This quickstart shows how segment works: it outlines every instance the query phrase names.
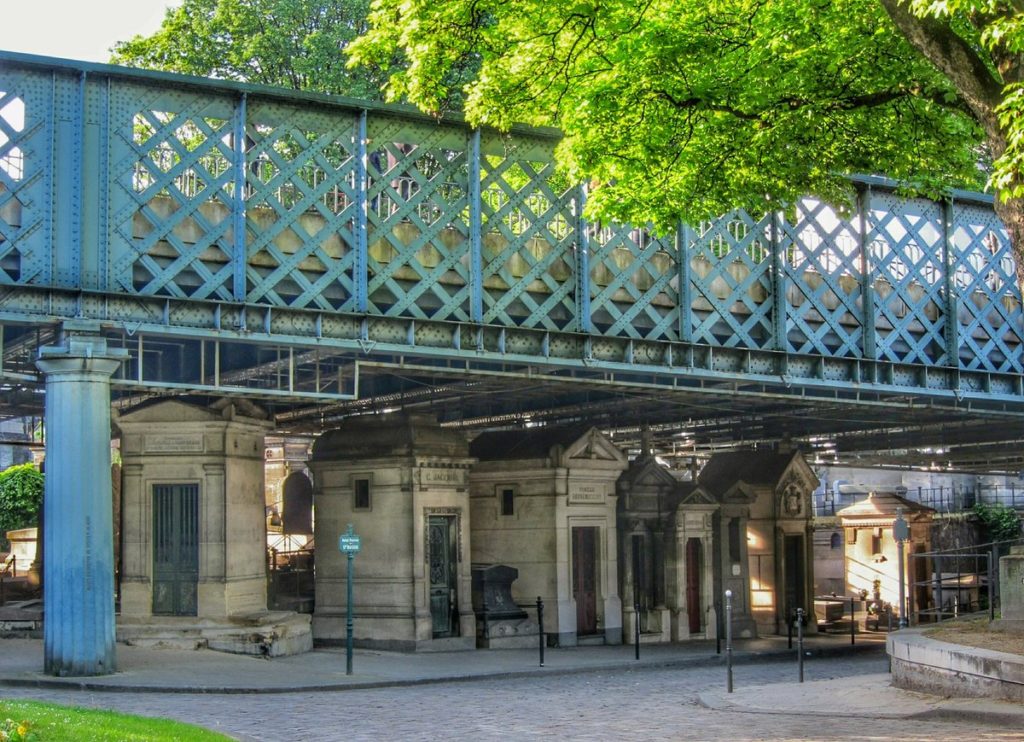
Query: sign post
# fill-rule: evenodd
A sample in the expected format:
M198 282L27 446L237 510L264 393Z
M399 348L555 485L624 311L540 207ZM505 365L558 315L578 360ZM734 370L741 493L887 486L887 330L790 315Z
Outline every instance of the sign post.
M350 676L353 672L353 578L354 558L361 548L361 538L353 532L353 524L349 523L346 532L339 537L339 550L347 556L347 600L346 623L346 674Z
M893 527L893 534L897 549L897 564L899 576L898 583L899 617L898 628L906 628L908 624L905 597L905 564L904 545L909 537L909 525L903 516L902 506L896 509L896 517Z

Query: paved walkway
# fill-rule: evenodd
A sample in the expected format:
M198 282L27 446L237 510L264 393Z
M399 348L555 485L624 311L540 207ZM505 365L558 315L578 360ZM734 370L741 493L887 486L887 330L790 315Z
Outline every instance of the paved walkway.
M992 730L985 739L1005 739L1002 735L1024 727L1024 706L1005 702L939 698L890 688L888 675L871 668L884 669L884 637L860 635L854 647L845 636L812 637L806 642L808 683L788 682L797 678L796 650L787 650L785 637L737 642L734 653L737 680L734 694L725 692L724 655L716 655L714 642L642 647L640 661L635 660L632 646L547 649L545 667L539 668L535 650L507 650L410 654L356 650L353 676L346 676L344 650L319 650L303 655L270 660L212 652L118 646L119 673L98 678L52 678L41 673L42 647L40 640L0 639L0 687L0 697L44 697L64 703L105 706L205 721L190 715L210 703L198 699L224 698L208 709L207 726L226 724L233 707L247 708L243 693L255 700L269 693L302 694L305 705L322 696L325 702L304 713L317 717L348 698L362 706L369 698L394 699L396 690L473 680L473 692L499 694L518 688L518 695L580 686L574 698L585 699L588 693L619 695L646 676L654 682L644 699L677 679L694 693L692 711L680 712L679 724L700 708L720 715L709 720L760 719L757 728L781 730L783 737L799 728L814 730L814 718L898 720L905 732L916 724L935 724L931 738L944 738L961 723L984 724ZM246 730L247 716L240 713L234 727L219 727L243 739L277 739L273 734ZM332 738L314 726L303 739ZM859 657L870 663L855 671L851 661ZM714 738L729 738L728 728L722 729Z
M117 645L118 672L113 675L83 678L56 678L42 673L43 652L41 640L0 639L0 686L16 687L77 688L82 690L178 693L275 693L345 690L469 680L634 669L638 667L708 667L725 665L725 646L716 654L716 642L699 641L670 645L643 645L639 662L632 646L590 646L545 649L545 666L539 667L537 649L404 653L355 649L352 676L347 676L345 649L320 649L306 654L268 659L203 650L156 649ZM788 649L785 636L735 642L733 661L737 664L766 661L791 662L796 673L796 649ZM884 635L861 635L852 647L847 636L829 635L808 638L804 649L815 657L884 651Z

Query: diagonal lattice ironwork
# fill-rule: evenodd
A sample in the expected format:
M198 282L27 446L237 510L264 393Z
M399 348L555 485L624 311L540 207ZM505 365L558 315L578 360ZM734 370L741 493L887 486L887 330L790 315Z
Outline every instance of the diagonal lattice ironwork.
M1016 281L1016 268L1008 235L992 210L960 204L954 211L950 247L954 290L959 300L958 307L959 363L963 368L1003 372L1022 372L1021 341L1024 316L1022 311L1020 289Z
M264 104L250 107L246 131L246 298L247 302L338 311L353 311L352 270L356 203L355 142L354 120L277 104Z
M932 365L948 364L945 340L946 318L943 295L945 276L942 260L943 219L941 205L917 199L904 199L888 194L873 194L869 211L869 256L874 284L878 357L884 360Z
M860 238L856 224L840 216L833 208L814 199L802 199L796 204L796 223L780 220L781 236L780 245L786 289L787 347L790 352L838 357L856 358L863 356L862 297L862 276Z
M553 330L572 328L577 321L575 230L573 190L555 176L552 142L525 139L510 143L491 138L483 147L481 197L483 228L482 246L484 323Z
M693 245L688 248L691 259L693 302L691 311L692 337L695 342L718 346L760 349L770 347L773 341L772 315L771 240L771 215L757 219L744 212L735 211L719 219L702 224L695 232Z
M371 311L384 315L434 319L468 320L470 300L468 176L465 134L454 129L427 126L384 118L370 120L367 165L369 179L368 198L368 292Z
M48 228L45 218L46 195L49 191L46 163L44 157L48 116L42 105L46 98L43 81L33 74L9 76L0 89L0 280L4 283L26 283L37 279L43 269L45 244Z
M232 300L231 198L235 187L234 176L230 109L204 96L178 93L152 97L158 100L140 101L130 125L118 131L132 155L115 165L119 182L128 195L131 206L115 216L116 229L133 250L114 268L122 281L142 295L163 295L181 298Z
M589 235L592 319L595 331L603 334L644 339L678 339L678 268L674 243L675 235L656 237L650 226L642 229L619 224L605 227L591 226Z

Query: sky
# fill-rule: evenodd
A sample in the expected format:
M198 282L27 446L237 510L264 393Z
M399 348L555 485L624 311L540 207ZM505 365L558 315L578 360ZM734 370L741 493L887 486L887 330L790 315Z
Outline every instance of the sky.
M8 0L4 5L0 27L0 50L19 52L94 62L109 62L109 49L118 41L126 40L137 34L149 35L159 27L167 7L179 5L180 0Z

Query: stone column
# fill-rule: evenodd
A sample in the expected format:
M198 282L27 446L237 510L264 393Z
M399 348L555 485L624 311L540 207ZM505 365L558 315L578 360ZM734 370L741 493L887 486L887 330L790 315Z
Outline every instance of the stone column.
M41 348L37 366L45 376L46 468L44 503L44 538L46 553L44 564L44 671L55 676L84 676L110 673L115 670L114 557L110 455L110 378L127 353L107 347L105 339L97 334L68 334L66 326L62 346Z

